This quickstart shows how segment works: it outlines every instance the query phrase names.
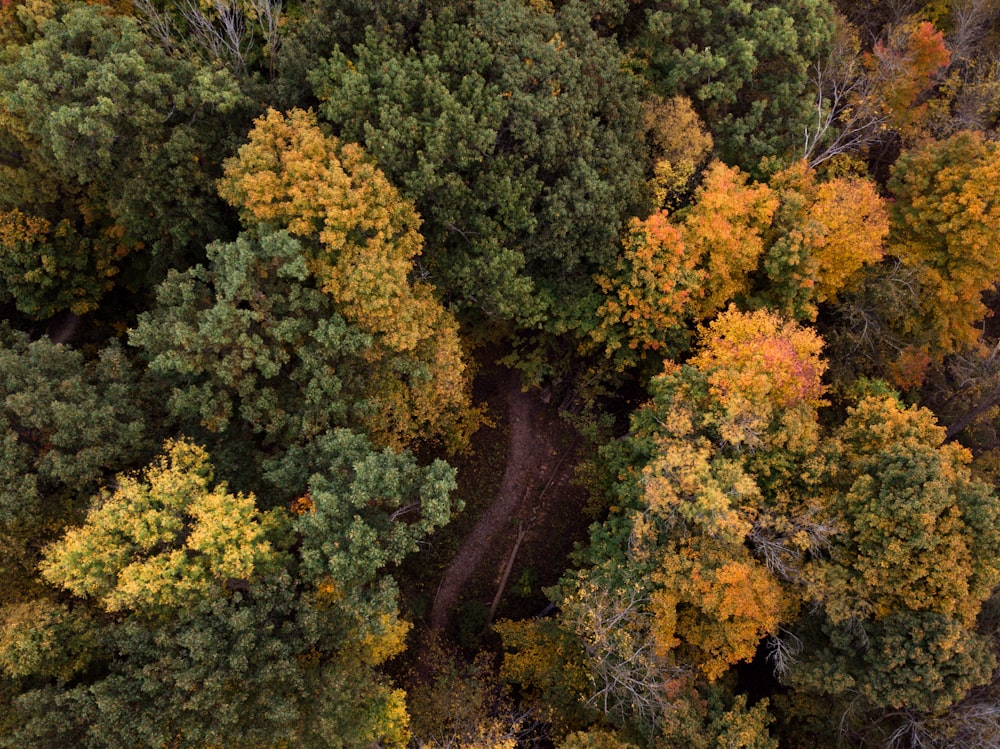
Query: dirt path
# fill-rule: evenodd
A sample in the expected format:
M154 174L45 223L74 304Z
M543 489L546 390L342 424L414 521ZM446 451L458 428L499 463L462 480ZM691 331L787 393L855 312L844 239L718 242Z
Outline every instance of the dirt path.
M547 457L533 424L533 414L537 407L536 396L521 392L516 375L512 374L506 396L509 422L509 443L506 467L494 501L481 517L446 570L434 599L429 620L432 630L443 630L466 588L496 537L516 515L523 499L530 488L532 478Z

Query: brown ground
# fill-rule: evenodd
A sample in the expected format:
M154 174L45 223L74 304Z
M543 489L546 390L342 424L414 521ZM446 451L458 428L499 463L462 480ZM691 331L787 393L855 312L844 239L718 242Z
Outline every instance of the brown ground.
M555 408L545 404L537 392L522 392L515 372L502 372L499 391L503 402L494 406L504 412L508 442L503 476L493 501L464 540L457 554L444 572L431 608L429 623L433 630L444 630L460 602L476 598L489 605L499 586L506 563L516 545L519 529L524 532L509 582L513 582L527 565L536 572L540 584L553 584L565 566L565 558L575 541L584 539L588 522L582 513L584 493L571 483L580 445L577 435L558 415Z

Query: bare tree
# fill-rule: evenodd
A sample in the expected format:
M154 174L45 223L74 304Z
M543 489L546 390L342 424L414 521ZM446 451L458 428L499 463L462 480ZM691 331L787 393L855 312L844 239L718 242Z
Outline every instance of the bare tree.
M636 719L641 723L656 728L673 708L668 699L668 682L683 675L682 669L669 663L657 653L651 632L652 614L648 607L648 594L638 586L609 590L591 580L582 583L575 596L565 602L563 610L564 622L581 637L591 668L596 690L588 702L616 721Z
M846 19L838 14L835 20L835 35L828 59L818 61L813 69L813 83L817 93L814 126L804 132L803 156L813 168L838 154L857 152L874 142L888 122L888 114L872 106L875 92L875 81L862 66L859 40L856 32Z
M790 672L803 648L801 640L791 632L781 629L778 634L767 639L767 660L772 663L775 676L782 679Z
M249 56L254 47L255 34L259 31L264 41L263 52L268 61L270 75L273 79L280 43L280 23L283 6L281 0L244 0L245 7L236 0L214 0L211 8L207 10L196 0L173 0L172 10L183 22L185 33L181 34L170 11L160 11L151 0L134 0L140 20L147 32L172 53L199 50L210 60L224 62L240 77L247 73Z

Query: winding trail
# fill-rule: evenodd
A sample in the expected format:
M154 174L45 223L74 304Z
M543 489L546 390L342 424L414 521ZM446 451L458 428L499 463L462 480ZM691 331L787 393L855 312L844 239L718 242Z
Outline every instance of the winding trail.
M539 438L533 423L537 396L521 392L516 374L511 373L507 393L509 441L506 467L495 499L480 518L472 532L468 535L456 556L446 570L432 605L429 621L431 629L441 631L447 626L451 613L455 610L463 591L469 583L495 538L517 514L522 501L532 486L531 478L539 471L546 457L545 440Z

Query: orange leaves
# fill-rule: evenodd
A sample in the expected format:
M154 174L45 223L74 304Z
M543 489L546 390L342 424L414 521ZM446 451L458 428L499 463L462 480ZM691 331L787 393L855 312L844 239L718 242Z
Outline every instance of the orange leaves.
M643 352L652 351L668 356L686 343L686 328L691 322L708 319L728 303L768 303L796 319L815 319L818 303L831 300L851 283L863 266L881 260L889 223L885 204L869 180L841 176L821 183L804 161L774 175L771 185L752 183L739 170L715 161L706 171L691 207L672 215L662 209L644 220L632 219L613 272L594 279L607 296L599 312L602 321L592 335L609 356L617 357L620 369L635 364ZM764 289L753 285L766 270L770 282Z
M300 110L292 111L287 117L272 109L256 121L248 143L240 148L238 157L225 162L225 176L219 183L220 195L239 210L245 223L273 223L299 236L308 236L318 233L322 227L327 205L335 203L338 195L346 191L349 181L335 153L336 142L328 139L319 129L314 114Z
M295 515L302 515L314 511L314 504L310 495L307 493L293 500L290 505L290 512Z
M720 547L709 539L696 538L675 552L665 554L661 568L654 576L660 586L651 596L650 606L654 621L651 631L655 647L663 655L678 647L687 650L686 657L698 666L709 680L718 679L732 664L753 659L761 639L776 632L785 606L783 593L778 582L741 547Z
M810 210L810 217L823 227L823 234L813 253L816 265L816 283L815 301L820 302L833 298L846 284L851 275L865 265L877 262L884 256L882 246L889 229L888 215L883 201L876 192L874 184L870 180L854 178L836 178L817 186L815 201Z
M695 196L696 204L686 212L672 216L663 210L644 220L632 219L613 274L594 279L608 296L600 311L602 325L592 334L598 342L605 343L608 356L617 352L623 367L633 363L636 357L622 350L661 351L669 348L671 337L683 336L682 329L690 319L706 319L729 300L746 293L750 288L749 275L756 268L764 247L762 235L778 205L767 185L747 185L747 175L716 161L705 171L704 180Z
M687 251L679 228L672 224L666 211L658 211L643 221L636 218L631 219L628 233L623 241L623 251L617 260L614 277L600 276L595 280L608 296L600 311L604 323L593 335L600 342L606 342L609 355L624 344L631 349L658 351L664 347L665 332L681 326L690 312L691 302L700 295L701 274L694 269L698 257ZM625 329L625 336L615 336L614 323L621 323Z
M890 125L906 136L912 136L923 124L926 118L926 104L919 102L920 96L934 85L936 75L949 65L951 55L945 44L943 33L936 30L930 22L909 21L890 31L888 38L877 42L871 53L864 54L863 63L874 80L873 94L875 99L874 106L884 112Z
M863 266L880 261L883 256L883 243L889 229L888 214L884 202L869 179L838 177L819 183L814 172L802 161L776 174L771 183L782 202L774 221L775 238L768 249L765 265L770 281L767 294L782 311L798 318L815 319L817 303L833 300L852 280Z
M815 409L821 406L824 389L821 379L827 365L820 357L823 342L814 332L763 310L753 313L742 313L732 307L701 332L701 349L689 362L706 376L720 437L733 446L759 448L776 439L787 446L789 440L811 439L810 434L815 431Z
M728 167L720 162L715 162L706 170L702 184L696 193L694 205L684 218L683 236L690 253L699 259L699 264L704 270L704 299L699 306L700 316L706 317L749 289L748 275L756 268L765 246L761 234L770 224L779 202L766 185L759 184L747 185L747 176L734 167Z
M49 221L33 216L27 215L16 209L0 212L0 247L6 248L18 243L31 243L43 241L50 229Z
M1000 151L995 144L972 132L962 132L942 142L930 143L903 154L894 168L890 186L896 196L893 213L891 252L916 273L920 288L918 308L906 315L907 334L935 360L960 348L975 345L979 335L978 324L989 314L980 296L996 282L1000 265L1000 210L996 187L1000 179Z
M787 408L801 401L817 408L822 402L823 385L820 378L827 365L820 358L823 342L813 331L763 310L752 313L742 313L731 307L701 332L701 351L691 359L691 364L707 373L714 391L722 396L739 394L755 402L769 400L777 408Z

